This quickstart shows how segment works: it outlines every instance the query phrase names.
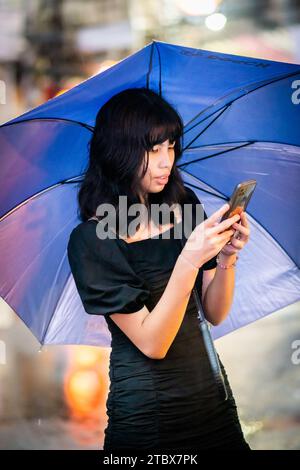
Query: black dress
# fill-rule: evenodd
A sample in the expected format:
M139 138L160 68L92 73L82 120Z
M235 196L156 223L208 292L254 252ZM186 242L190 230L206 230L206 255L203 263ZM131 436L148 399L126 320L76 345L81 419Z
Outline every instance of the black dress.
M145 304L151 312L162 295L182 247L179 239L174 236L174 227L168 230L169 240L160 234L154 237L130 243L120 238L100 240L96 234L97 220L89 220L78 225L71 233L68 245L68 258L77 288L86 312L91 314L104 315L112 337L109 374L110 386L107 403L108 424L106 428L103 450L108 452L120 449L149 450L232 449L250 450L241 429L235 401L223 365L220 361L229 397L225 402L220 399L213 379L198 322L196 305L191 294L184 318L176 336L164 359L152 359L143 354L117 326L109 316L117 312L127 314L139 311ZM203 270L216 267L216 256L200 268L196 281L196 285L201 296ZM199 200L191 189L186 187L190 202L199 204Z

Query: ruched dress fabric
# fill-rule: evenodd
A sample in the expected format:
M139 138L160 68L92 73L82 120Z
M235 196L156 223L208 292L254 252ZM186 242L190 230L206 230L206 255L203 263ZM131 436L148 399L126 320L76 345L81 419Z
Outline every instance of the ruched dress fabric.
M110 317L112 313L130 314L139 310L145 305L151 311L162 296L182 248L180 239L174 237L175 227L151 238L128 243L120 238L99 240L96 233L97 220L87 220L73 229L68 244L68 257L72 273L85 310L89 314L104 315L112 338L109 370L110 386L107 401L108 423L105 432L103 451L110 452L118 450L177 451L196 450L250 450L242 431L235 401L223 364L220 362L229 398L225 401L220 399L213 377L198 322L196 305L191 295L182 323L164 359L152 359L143 354L118 327ZM201 299L201 291L203 270L211 269L217 266L215 256L200 268L195 283ZM191 204L201 203L190 188L186 188Z

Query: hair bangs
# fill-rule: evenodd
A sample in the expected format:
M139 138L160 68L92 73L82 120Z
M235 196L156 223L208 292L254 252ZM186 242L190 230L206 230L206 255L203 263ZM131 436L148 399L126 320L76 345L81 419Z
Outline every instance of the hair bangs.
M148 116L146 128L147 128L145 135L145 150L150 151L154 145L160 144L167 140L171 142L177 141L183 134L183 127L182 123L178 117L177 113L174 113L172 109L167 109L158 107L152 115Z

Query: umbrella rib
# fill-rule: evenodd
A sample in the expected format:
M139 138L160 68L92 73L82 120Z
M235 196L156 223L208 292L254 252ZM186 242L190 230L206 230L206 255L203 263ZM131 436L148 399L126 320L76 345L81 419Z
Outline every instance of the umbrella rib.
M215 191L221 194L223 199L228 201L231 198L222 193L215 187L210 184L208 185ZM188 171L184 169L185 170L181 170L182 172L187 174L195 178L195 176L193 174ZM216 194L212 193L210 193L214 196L216 196ZM218 195L217 197L221 198L222 197ZM202 190L201 188L197 188L200 190L200 189ZM199 181L201 181L200 178ZM204 184L206 184L205 181Z
M300 145L296 144L291 144L284 142L277 141L257 140L252 140L254 141L249 141L244 144L228 149L209 155L205 157L202 157L177 165L178 168L200 161L220 155L229 152L245 147L246 147L255 143L265 142L266 143L272 143L284 145L291 145L294 147L300 148ZM205 147L209 147L212 145L224 145L234 143L238 143L236 142L224 142L222 143L218 143L200 146L194 147L189 148L189 150L193 150L198 149Z
M231 104L232 103L225 105L223 110L201 131L196 135L194 139L189 142L188 145L182 150L184 151L189 148L190 145L196 140L219 118L228 108Z
M93 132L94 128L94 127L76 120L69 119L65 118L53 117L37 117L35 118L29 118L15 122L7 123L0 125L0 129L6 127L23 123L33 121L61 121L68 122L73 124L77 124L92 132Z
M299 70L283 75L275 77L272 79L266 82L264 81L263 83L260 81L249 85L254 86L257 84L261 84L249 91L245 90L245 88L240 88L238 87L229 93L226 94L219 98L211 105L207 107L194 116L185 126L186 127L196 119L202 114L213 107L220 101L236 92L238 90L244 90L245 92L234 99L229 103L227 104L231 104L239 99L243 97L247 94L249 94L261 88L277 81L279 81L292 76L297 75L300 73L300 68ZM191 129L189 129L185 132L187 132Z
M75 183L79 181L78 178L82 177L82 175L80 175L64 180L54 184L53 185L41 190L24 200L4 214L0 217L0 223L7 217L13 213L27 203L46 192L51 190L63 184L71 184Z
M149 88L150 75L152 70L153 56L154 42L152 42L151 47L150 57L148 69L146 81L146 86L148 90Z
M162 93L162 71L161 60L160 51L158 46L155 42L155 45L157 49L159 64L159 94L161 97Z
M198 145L194 147L190 147L187 151L204 148L207 147L217 146L224 145L240 143L242 141L227 141L225 142L217 142L209 144ZM252 143L264 142L268 143L272 143L285 145L297 147L300 147L300 144L291 144L286 142L280 141L257 140L256 140L253 140Z
M248 146L256 142L257 141L249 141L239 146L237 146L233 148L223 150L207 156L206 157L202 157L177 165L178 168L180 168L184 166L189 165L193 163L214 157L229 152ZM196 148L198 147L194 147L194 149Z
M150 75L152 71L153 65L153 61L154 47L156 47L158 56L159 68L159 93L160 97L162 93L161 78L161 74L162 70L161 63L161 58L159 49L157 43L154 41L152 41L151 48L150 60L147 74L147 78L146 82L148 90L149 89Z
M228 201L229 199L228 197L221 195L219 195L214 192L207 190L203 188L201 188L189 182L188 183L189 185L196 189L218 198L224 200ZM181 170L184 172L185 172L185 170ZM187 171L186 173L188 173ZM193 176L192 174L191 176Z
M262 227L265 232L269 235L271 239L275 241L285 254L294 264L298 269L300 268L292 257L286 250L282 245L269 231L262 223L258 221L256 217L254 217L249 211L248 213L255 222L256 222L258 226ZM181 170L182 172L187 174L195 178L195 176L191 173L186 170ZM230 197L225 195L221 193L224 197L223 198L228 201L230 200ZM218 189L211 185L209 185L211 188L220 193ZM220 198L220 196L215 195L217 194L211 194L214 196ZM197 188L202 191L204 191L200 188Z
M261 142L278 144L282 145L286 145L295 147L300 148L300 145L296 144L290 144L286 142L277 141L259 140L252 140L254 141L249 141L242 145L222 151L218 152L215 153L202 158L202 157L198 158L194 160L177 165L179 168L183 166L210 158L228 152L233 151L240 148L246 147L246 146ZM233 143L238 143L238 141L236 142L227 142L217 143L200 146L192 147L187 150L193 150L211 146L214 145L216 146L221 145L225 145Z
M210 114L209 114L204 118L200 121L196 123L191 127L185 131L184 130L184 134L186 134L190 131L196 127L200 124L201 124L212 116L217 113L222 114L222 109L227 107L231 105L231 102L226 104L220 108L214 111Z

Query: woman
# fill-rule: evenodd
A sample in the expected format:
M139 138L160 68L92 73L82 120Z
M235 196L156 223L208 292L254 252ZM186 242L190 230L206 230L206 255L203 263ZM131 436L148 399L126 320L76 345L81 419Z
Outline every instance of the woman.
M68 258L78 291L87 314L104 315L112 337L110 363L110 387L107 403L108 425L105 430L104 451L124 449L164 450L211 449L250 449L243 436L233 395L222 363L220 363L229 398L226 402L220 398L212 374L201 332L198 326L197 311L191 291L195 283L201 296L206 319L215 326L225 319L232 303L234 286L234 267L237 254L249 239L249 228L245 213L241 213L241 224L237 225L238 215L219 223L219 219L230 207L226 204L208 218L194 192L184 185L176 165L182 153L181 140L183 132L182 119L168 102L151 90L144 88L131 88L114 95L99 110L90 146L89 163L78 196L81 222L71 233L68 245ZM126 196L128 209L134 203L141 204L149 211L132 230L132 217L123 223L119 196ZM191 204L195 215L197 205L202 211L202 222L193 225L185 243L175 234L183 227L186 203ZM104 216L99 209L103 203L110 203L116 210L116 225L108 224L110 237L99 237ZM160 223L154 215L153 204L163 204L184 210L171 212L171 223ZM232 237L235 228L239 230L240 240Z

